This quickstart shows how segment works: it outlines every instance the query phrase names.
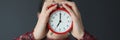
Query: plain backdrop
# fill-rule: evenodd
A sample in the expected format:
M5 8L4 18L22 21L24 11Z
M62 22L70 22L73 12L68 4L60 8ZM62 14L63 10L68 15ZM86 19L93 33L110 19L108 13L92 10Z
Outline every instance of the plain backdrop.
M119 27L120 23L120 1L118 0L74 0L76 3L79 9L79 10L81 13L82 18L83 22L85 28L88 32L96 37L97 37L98 40L120 40L119 36L120 32L119 30L120 26ZM0 40L12 40L16 37L20 36L22 34L27 32L31 32L34 28L36 24L37 20L37 12L39 8L39 6L41 2L41 0L0 0Z

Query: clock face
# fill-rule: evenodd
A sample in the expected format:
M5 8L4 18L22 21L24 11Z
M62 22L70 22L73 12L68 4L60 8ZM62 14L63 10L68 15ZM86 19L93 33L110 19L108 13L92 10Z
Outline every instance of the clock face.
M58 11L54 11L50 16L49 22L50 28L51 29L53 29L51 30L58 33L62 33L67 31L71 28L72 22L71 16L69 15L70 14L65 11L61 10L56 10Z

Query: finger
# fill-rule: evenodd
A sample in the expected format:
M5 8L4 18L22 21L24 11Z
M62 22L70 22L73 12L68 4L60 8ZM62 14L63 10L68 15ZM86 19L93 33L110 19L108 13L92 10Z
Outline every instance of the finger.
M52 1L55 1L53 0L46 0L48 1L45 0L44 5L46 5L51 6L49 5L56 3Z
M54 38L57 39L61 39L59 38L63 39L69 36L66 34L59 34L53 33Z
M43 6L43 9L45 10L49 9L47 8L51 6L51 5L55 5L57 3L51 2L45 2Z
M76 5L75 2L72 2L66 1L62 3L69 5L70 6L71 6L72 9L79 18L80 16L79 17L80 13L79 15L80 11L79 13L78 9Z
M69 6L73 6L74 2L66 1L65 1L61 3L65 3L69 5Z
M48 33L48 34L52 35L54 33L49 30Z
M40 13L38 11L37 16L39 18Z
M62 4L65 9L70 13L72 18L75 18L75 14L74 13L69 7L64 4Z
M46 12L47 17L50 13L51 12L57 8L57 5L54 6L50 8L46 11Z
M55 0L45 0L45 2L53 2Z

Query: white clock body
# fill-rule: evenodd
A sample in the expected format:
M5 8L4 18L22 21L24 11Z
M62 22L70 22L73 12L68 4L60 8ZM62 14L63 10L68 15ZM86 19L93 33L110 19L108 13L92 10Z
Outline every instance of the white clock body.
M49 21L49 25L51 30L57 33L63 33L69 31L72 25L72 20L70 14L68 12L61 10L56 10L58 11L53 11L55 12L51 13Z

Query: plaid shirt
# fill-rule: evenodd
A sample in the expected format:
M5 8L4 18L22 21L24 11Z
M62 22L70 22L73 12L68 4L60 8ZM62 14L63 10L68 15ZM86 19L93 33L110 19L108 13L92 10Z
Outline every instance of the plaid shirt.
M16 40L35 40L33 34L33 32L28 32L24 34L23 34L15 39ZM82 39L75 39L78 40L96 40L94 36L89 34L88 32L84 31L85 33ZM53 40L55 39L48 38L43 39L46 40ZM71 40L68 38L64 39L67 40ZM58 40L60 40L59 38Z

